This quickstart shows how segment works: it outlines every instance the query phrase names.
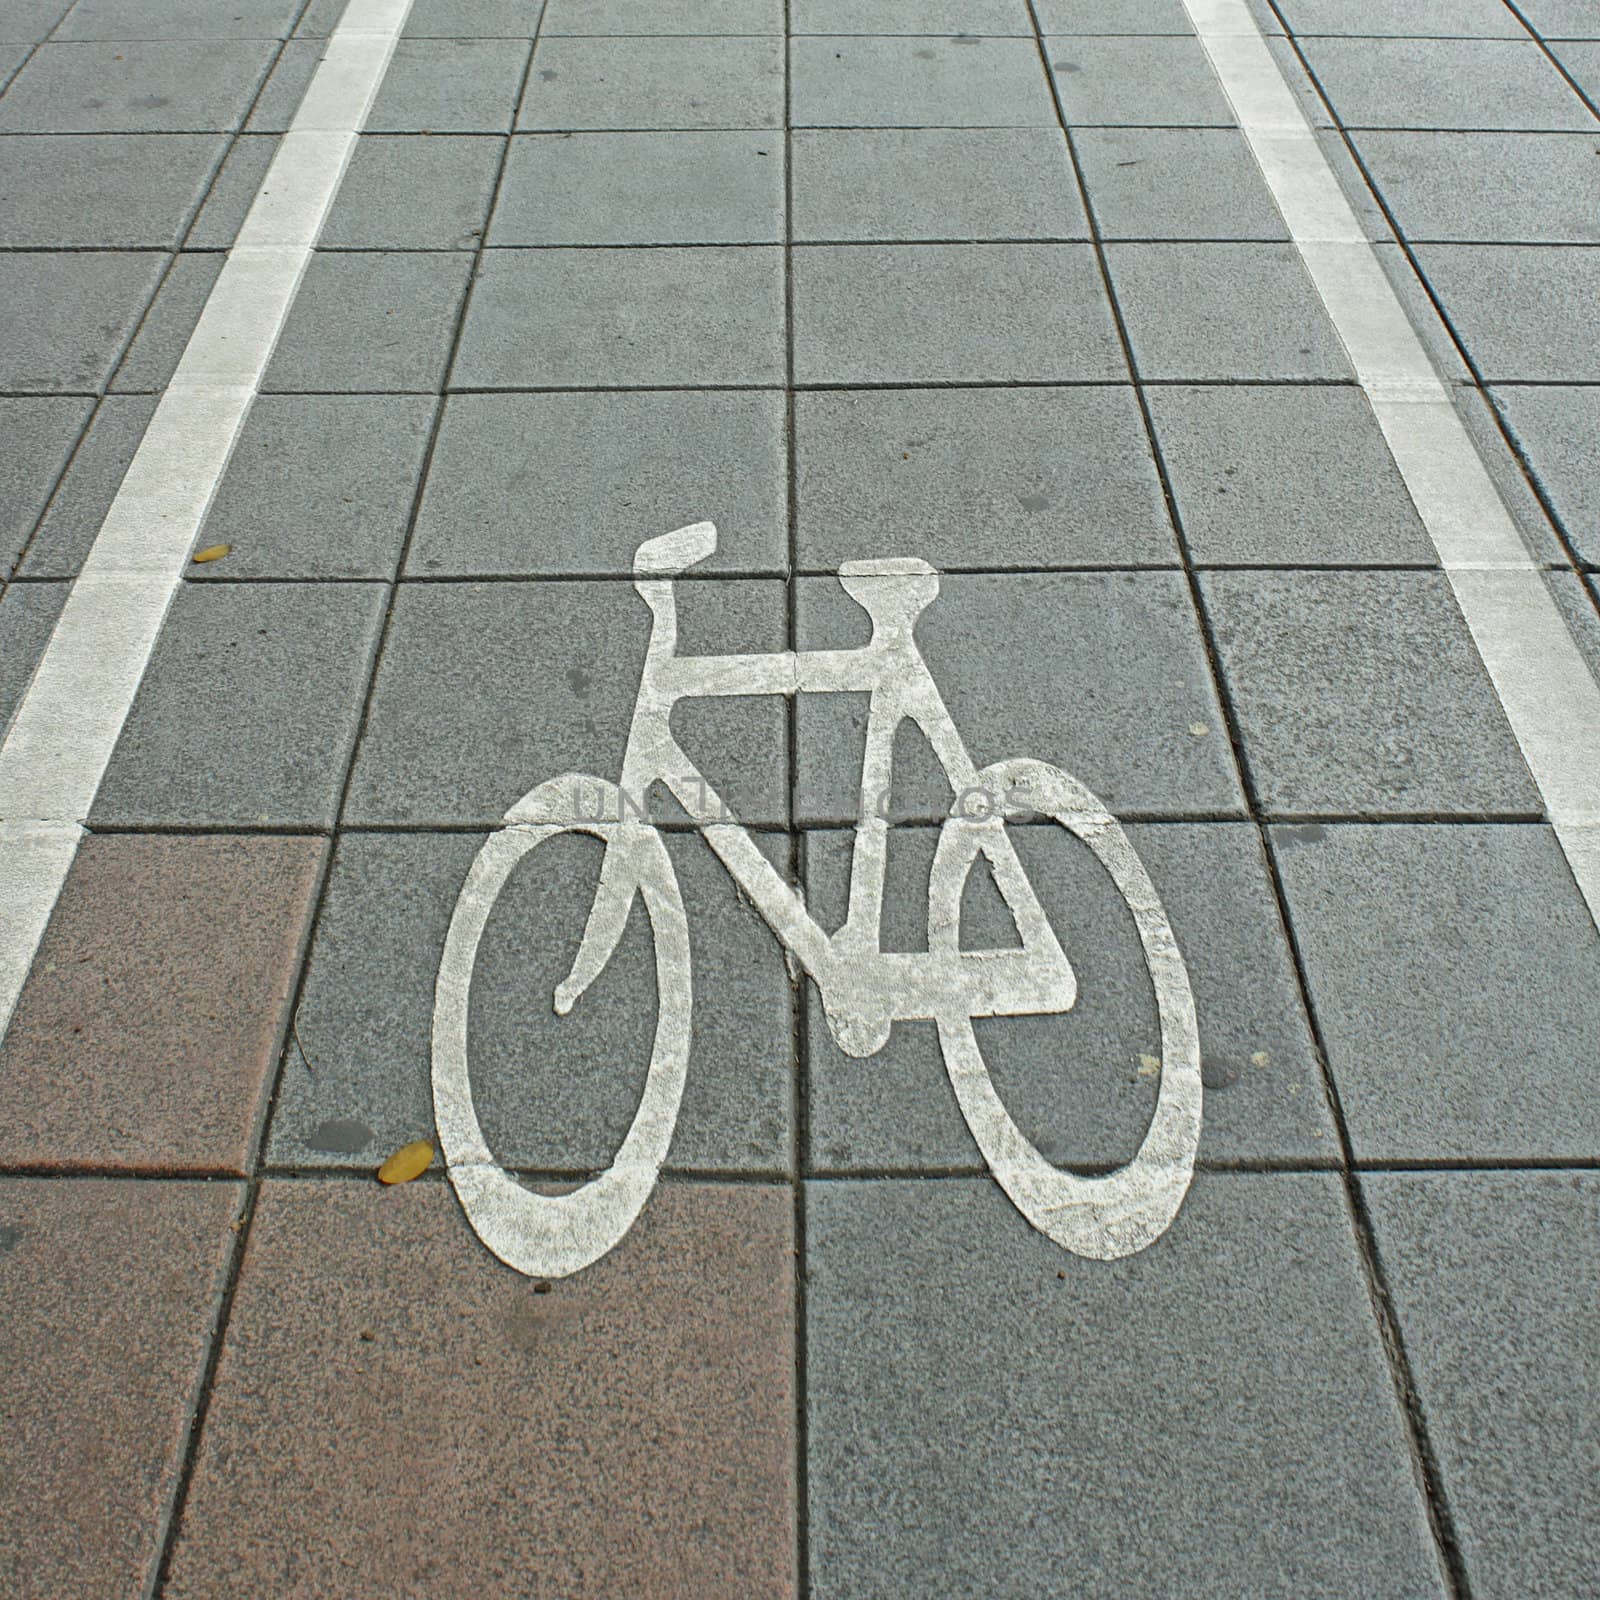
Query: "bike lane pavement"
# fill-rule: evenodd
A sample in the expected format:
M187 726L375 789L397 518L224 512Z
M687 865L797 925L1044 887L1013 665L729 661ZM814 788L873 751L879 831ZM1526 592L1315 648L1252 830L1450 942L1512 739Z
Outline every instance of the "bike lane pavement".
M143 1452L104 1485L142 1483L92 1579L107 1592L251 1592L787 1593L1141 1593L1578 1593L1593 1419L1570 1383L1595 1256L1591 1175L1594 1156L1595 933L1424 531L1179 5L1120 7L1114 32L1073 3L956 5L908 35L902 7L790 3L776 4L417 3L201 538L235 546L179 593L96 801L90 828L0 1055L8 1270L45 1286L7 1310L34 1331L69 1291L129 1313L123 1193L163 1254L158 1300L138 1320L168 1364L112 1437ZM369 1183L383 1155L430 1130L429 1030L444 930L477 844L521 793L569 769L617 777L649 631L629 574L639 541L704 516L722 529L718 554L677 585L683 653L851 647L867 624L830 575L847 558L917 554L946 574L917 638L976 761L1028 754L1080 776L1125 823L1169 910L1195 986L1207 1096L1198 1178L1170 1231L1115 1265L1070 1257L1030 1228L986 1179L927 1023L900 1024L882 1056L853 1061L687 819L658 802L689 914L695 1009L687 1090L664 1182L622 1247L574 1280L532 1285L479 1248L439 1172L388 1192ZM568 1018L542 1000L571 964L599 863L592 840L545 846L493 912L473 990L475 1092L493 1150L531 1181L569 1184L610 1160L638 1101L655 1013L648 925L636 910L613 965ZM1012 1115L1052 1161L1094 1168L1127 1158L1153 1105L1161 1043L1125 908L1058 828L1012 830L1081 983L1070 1017L984 1020L978 1037ZM673 730L826 928L843 920L866 703L845 697L685 704ZM191 294L146 385L30 400L39 427L89 427L2 602L37 649L131 452L198 305ZM96 1384L58 1384L43 1360L11 1404L51 1404L4 1544L21 1591L52 1592L70 1543L96 1537L52 1472L105 1433ZM926 949L926 887L944 778L908 733L898 747L884 947ZM265 166L270 130L236 139L165 281L204 283ZM250 115L281 129L332 21L312 8ZM1537 552L1564 567L1566 552L1484 412L1481 446ZM963 905L973 939L1008 943L1004 908L981 880ZM180 7L105 7L129 35L196 27ZM150 1374L141 1350L108 1339L84 1371ZM1581 578L1559 589L1581 638L1594 633ZM57 1240L111 1235L84 1267Z

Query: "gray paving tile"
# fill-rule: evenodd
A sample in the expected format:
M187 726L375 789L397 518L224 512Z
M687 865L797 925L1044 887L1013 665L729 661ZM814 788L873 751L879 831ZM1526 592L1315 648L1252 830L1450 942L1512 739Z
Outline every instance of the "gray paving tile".
M1565 40L1600 40L1600 20L1587 0L1521 0L1519 7L1527 21L1546 39Z
M1410 572L1214 572L1202 578L1225 676L1259 798L1266 810L1280 815L1538 813L1542 807L1500 706L1442 574Z
M1547 243L1600 243L1600 166L1595 135L1389 132L1358 133L1356 143L1403 233L1413 241L1493 241Z
M480 38L531 39L539 28L541 16L547 8L544 0L415 0L405 26L405 37ZM307 32L304 22L300 31Z
M110 397L102 401L45 515L19 569L27 577L74 577L98 532L155 409L154 397Z
M245 124L245 130L255 133L280 133L287 130L326 48L323 38L295 38L284 46Z
M1582 1595L1600 1564L1600 1427L1589 1355L1599 1334L1594 1307L1600 1303L1600 1260L1594 1224L1600 1181L1594 1173L1464 1173L1372 1175L1363 1179L1393 1302L1418 1388L1473 1593L1485 1595Z
M449 919L480 834L345 835L339 846L298 1015L299 1039L313 1066L308 1070L291 1041L269 1147L270 1163L370 1168L389 1151L432 1129L430 1049L434 986ZM556 1016L549 996L571 968L597 884L602 847L589 836L568 835L542 846L519 869L489 918L474 975L470 1045L475 1103L492 1149L507 1164L550 1170L600 1169L610 1164L639 1102L657 1014L653 944L644 907L637 902L621 944L605 971L568 1016ZM667 844L688 910L694 993L689 1071L669 1163L682 1169L783 1171L790 1169L793 1046L790 987L780 948L700 837L679 834ZM789 841L766 835L782 870Z
M319 39L330 35L340 20L347 0L310 0L295 29L296 38ZM451 0L421 0L408 15L408 22L431 5L451 3ZM494 5L497 0L472 0L473 4L485 7ZM508 4L517 0L507 0Z
M783 35L785 31L784 0L548 0L541 36L578 35Z
M541 39L516 123L523 130L606 130L698 128L780 128L784 121L783 43L765 38L659 38L643 39Z
M1600 677L1600 596L1596 590L1596 580L1592 573L1584 575L1567 570L1548 573L1546 580L1547 586L1561 617L1592 673Z
M803 567L832 570L845 560L915 553L939 568L1047 569L1102 565L1175 565L1177 550L1139 411L1130 388L1097 386L1050 389L947 389L806 393L796 398L798 545Z
M495 824L522 795L549 778L576 771L613 781L618 778L650 631L650 614L629 582L413 584L401 587L349 793L349 820L407 826ZM789 809L784 733L786 706L770 696L681 703L672 727L687 756L746 824L784 824ZM764 652L785 648L784 586L774 581L677 581L681 653Z
M1526 550L1538 564L1566 569L1570 559L1556 531L1555 525L1540 503L1526 466L1508 441L1495 412L1484 393L1476 390L1457 390L1456 407L1475 448L1517 526Z
M509 131L529 52L503 40L400 40L366 123L369 132L492 133Z
M1563 529L1584 563L1600 566L1600 388L1542 386L1494 390L1493 401L1506 418L1539 483L1552 502Z
M1525 30L1502 0L1414 0L1400 8L1381 0L1281 0L1281 9L1292 31L1299 35L1400 36L1455 38L1485 37L1526 38Z
M1586 31L1589 42L1569 42L1558 45L1555 52L1563 65L1593 102L1600 103L1600 25L1591 17Z
M1293 245L1217 245L1213 242L1107 246L1106 258L1141 378L1183 382L1210 379L1354 379L1345 353Z
M0 92L4 89L11 78L26 60L31 52L32 46L26 43L0 41Z
M308 268L263 383L264 390L437 392L442 381L472 263L468 253L317 253Z
M779 248L750 249L568 250L495 251L486 256L479 270L451 383L466 388L687 386L784 382L783 254Z
M1318 38L1305 41L1305 54L1344 123L1353 127L1473 129L1588 130L1594 119L1532 39L1348 39Z
M1531 27L1547 40L1600 40L1600 20L1587 0L1519 0L1519 9Z
M695 571L702 576L721 571L781 573L788 567L785 406L780 393L671 392L453 396L447 405L408 560L408 571L424 576L631 575L634 551L643 540L698 520L714 520L719 530L719 552Z
M1280 240L1290 237L1243 136L1230 129L1085 128L1074 136L1089 198L1104 238Z
M3 735L25 692L50 637L70 586L65 583L13 583L0 592L0 739Z
M778 133L681 131L673 132L518 136L513 142L489 238L493 245L578 245L779 243L784 237L783 138Z
M86 399L44 398L14 399L0 398L0 574L9 574L45 508L54 487L70 457L94 403Z
M1024 0L922 0L912 7L901 0L790 0L790 26L795 35L933 35L1030 36L1033 31Z
M941 245L805 247L792 253L795 377L798 382L844 384L1009 381L1122 381L1128 376L1093 248L1078 244Z
M221 253L184 253L176 257L109 387L114 393L154 393L163 389L172 378L225 261Z
M799 131L791 141L794 238L800 240L847 240L1088 238L1088 229L1064 136L1058 129L896 129Z
M278 146L277 137L245 134L236 136L187 235L185 246L191 250L224 250L232 245L265 175Z
M1437 558L1363 393L1356 387L1227 385L1212 387L1153 387L1146 396L1190 550L1196 563L1307 566L1433 564Z
M382 584L186 584L174 602L90 814L94 825L329 826L333 823L388 594Z
M1043 32L1048 35L1189 35L1193 29L1181 0L1036 0L1035 9Z
M1181 575L1171 572L945 575L937 598L917 622L917 640L956 725L979 768L1002 758L1028 756L1059 766L1085 783L1119 816L1239 816L1243 802L1194 613ZM801 696L797 712L799 767L796 796L799 820L806 825L854 823L861 813L860 770L867 718L864 695ZM869 617L833 578L802 578L797 594L797 631L800 648L853 648L868 641ZM954 797L914 726L900 730L891 812L896 818L938 822L948 814Z
M201 544L228 543L234 547L226 559L188 571L195 581L226 581L247 577L302 578L391 578L397 569L430 433L435 401L421 396L263 395L254 403L204 525Z
M219 7L214 0L78 0L52 36L58 40L126 41L143 40L190 40L208 38L270 39L287 37L295 22L302 0L232 0Z
M363 136L358 143L318 240L323 249L475 249L486 223L504 143L496 137L403 137Z
M1057 126L1056 114L1034 41L1014 38L858 37L795 38L790 46L791 116L793 126Z
M1548 573L1546 583L1559 612L1593 673L1600 673L1600 597L1593 572L1582 576L1570 570Z
M1313 134L1323 159L1332 170L1365 237L1371 242L1393 247L1397 236L1384 213L1373 187L1354 157L1344 134L1324 121L1314 125Z
M1235 126L1232 111L1197 39L1173 37L1138 38L1132 37L1058 37L1048 41L1050 68L1069 125Z
M58 24L69 8L73 0L11 0L0 12L0 40L31 45L45 39Z
M138 323L167 263L159 254L92 252L50 253L0 252L0 390L47 394L61 391L94 392L101 388Z
M1354 374L1293 245L1204 243L1142 244L1110 244L1105 254L1140 376L1156 380L1256 379L1261 380L1351 379Z
M1420 266L1487 381L1584 382L1600 381L1600 345L1591 339L1571 337L1571 329L1586 327L1600 291L1600 252L1590 248L1435 244L1417 249ZM1516 293L1507 293L1507 284L1515 284Z
M1251 824L1143 824L1128 831L1163 900L1194 983L1206 1091L1201 1160L1331 1162L1338 1146L1258 835ZM985 1019L976 1025L978 1043L1001 1097L1025 1134L1055 1163L1119 1163L1136 1148L1153 1110L1161 1046L1150 985L1130 916L1114 887L1083 846L1052 825L1011 828L1019 858L1073 964L1079 988L1076 1007L1066 1016ZM933 1023L897 1023L884 1051L866 1063L846 1057L832 1041L815 989L808 989L808 1097L812 1168L818 1173L982 1165L952 1093ZM891 834L882 946L899 952L927 949L928 875L938 834L931 828L898 828ZM843 923L847 909L852 834L832 831L806 836L807 905L826 928ZM969 882L963 905L962 948L1005 948L1018 942L1014 924L985 870Z
M1588 1067L1600 1042L1600 942L1553 833L1543 825L1440 825L1305 825L1271 830L1292 924L1308 978L1309 991L1357 1158L1370 1161L1507 1160L1592 1156L1600 1130L1600 1105Z
M1284 42L1285 31L1272 0L1245 0L1245 8L1251 15L1259 31L1267 38L1270 51L1276 42Z
M0 137L0 245L7 247L177 247L221 157L226 141L216 136L46 136Z
M159 42L46 44L39 49L13 82L0 104L0 132L57 133L165 132L227 131L240 125L277 47L268 41L208 40Z
M806 1206L809 1546L815 1595L1056 1596L1078 1593L1091 1573L1095 1592L1170 1600L1215 1593L1440 1596L1443 1591L1397 1405L1336 1178L1307 1175L1201 1176L1170 1232L1148 1252L1112 1265L1072 1258L1028 1227L994 1186L982 1180L811 1183Z
M1333 118L1323 100L1315 82L1298 54L1298 41L1293 41L1279 29L1275 33L1264 26L1260 14L1272 0L1246 0L1247 6L1254 10L1258 27L1263 31L1268 51L1306 119L1314 129L1330 129L1335 126Z

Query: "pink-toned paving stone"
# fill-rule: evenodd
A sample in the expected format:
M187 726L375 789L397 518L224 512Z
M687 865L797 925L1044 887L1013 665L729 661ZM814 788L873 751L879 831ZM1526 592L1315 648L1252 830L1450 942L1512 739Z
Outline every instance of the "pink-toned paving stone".
M10 1600L137 1597L147 1593L160 1555L162 1536L231 1251L242 1183L16 1177L0 1179L0 1536L0 1591Z
M256 1132L326 846L320 839L259 836L93 836L83 842L0 1050L0 1165L245 1171Z
M429 1179L389 1191L359 1180L268 1181L252 1227L166 1592L169 1600L268 1594L279 1600L329 1596L628 1597L759 1600L794 1593L794 1367L791 1193L781 1186L664 1184L624 1243L595 1266L544 1291L499 1264L477 1244L445 1183Z

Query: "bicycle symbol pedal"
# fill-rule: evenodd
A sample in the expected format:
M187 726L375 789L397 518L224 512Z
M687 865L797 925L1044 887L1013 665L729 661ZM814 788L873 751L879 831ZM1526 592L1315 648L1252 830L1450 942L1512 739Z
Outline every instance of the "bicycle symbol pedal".
M1156 890L1120 824L1082 783L1054 766L1021 757L975 768L913 636L916 618L938 596L939 574L915 557L844 563L840 584L872 619L869 643L853 649L700 656L679 655L673 578L715 552L716 527L704 521L642 543L634 555L635 586L654 619L619 782L571 773L538 785L514 805L474 859L452 915L435 991L432 1082L436 1121L453 1187L479 1240L504 1263L532 1277L561 1278L594 1263L624 1238L651 1195L673 1136L687 1072L692 997L687 916L661 833L628 799L664 785L687 808L719 817L700 830L739 888L819 990L829 1031L846 1054L867 1058L885 1045L894 1021L932 1019L961 1112L994 1178L1029 1224L1081 1257L1115 1259L1150 1246L1173 1221L1192 1179L1203 1109L1198 1038L1190 978ZM1155 1110L1135 1155L1115 1171L1089 1177L1057 1170L1020 1131L996 1091L976 1041L975 1018L1067 1013L1077 1001L1077 979L1007 835L1004 807L969 816L959 804L940 828L929 885L928 951L919 954L881 950L888 822L873 806L856 823L848 919L831 935L824 932L678 745L669 727L678 700L805 693L870 693L861 794L888 792L895 731L908 719L922 730L956 795L1026 793L1028 811L1053 819L1091 851L1131 913L1157 1006L1162 1064ZM561 832L589 832L606 846L597 890L572 969L552 995L557 1014L568 1014L614 955L636 899L643 901L654 941L659 1015L639 1109L607 1170L569 1193L540 1196L516 1181L489 1152L475 1109L468 1068L469 993L479 943L494 903L522 859ZM962 890L979 855L984 857L1020 935L1021 947L972 951L958 945Z

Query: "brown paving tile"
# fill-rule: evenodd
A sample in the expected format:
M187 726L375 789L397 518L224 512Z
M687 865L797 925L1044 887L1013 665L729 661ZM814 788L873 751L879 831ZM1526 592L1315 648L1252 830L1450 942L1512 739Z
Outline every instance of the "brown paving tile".
M321 864L324 843L317 839L268 837L95 836L83 842L0 1052L0 1165L244 1169L274 1059L275 1046Z
M668 1184L659 1189L634 1230L608 1258L542 1294L480 1249L443 1181L389 1190L351 1179L267 1182L251 1232L166 1597L321 1596L629 1597L757 1600L793 1594L794 1490L791 1196L783 1187Z
M145 1593L160 1554L162 1529L234 1237L231 1227L242 1199L243 1184L93 1179L0 1178L0 1501L0 1591L10 1600L137 1597Z

